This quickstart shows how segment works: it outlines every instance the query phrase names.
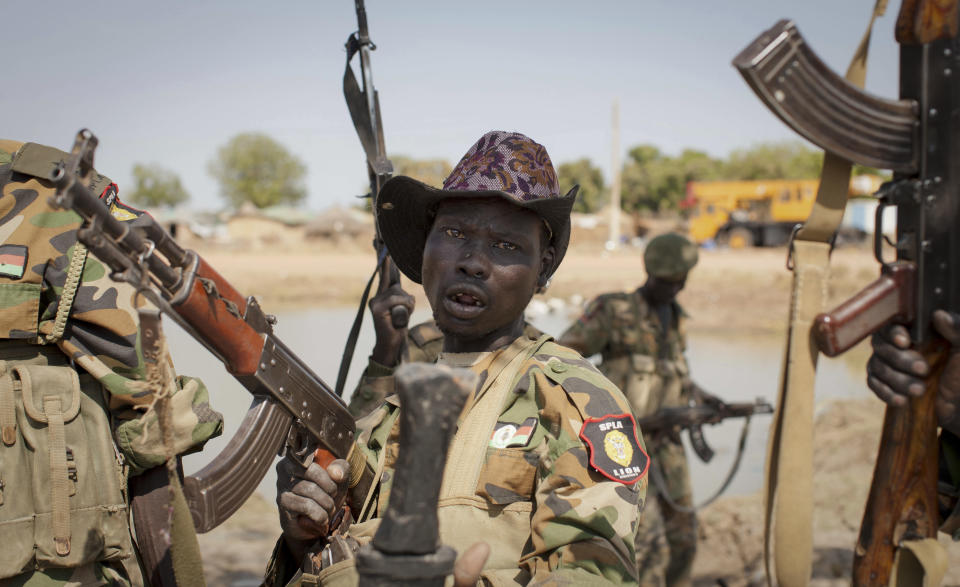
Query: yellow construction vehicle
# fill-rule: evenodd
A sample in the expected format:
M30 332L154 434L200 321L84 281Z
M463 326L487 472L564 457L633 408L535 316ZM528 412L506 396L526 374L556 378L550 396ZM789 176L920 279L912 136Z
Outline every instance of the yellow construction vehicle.
M734 248L757 246L774 246L786 244L795 225L803 221L808 217L814 203L819 179L798 180L695 181L687 184L686 197L679 206L688 213L690 236L699 244L710 242ZM884 178L872 175L858 175L851 179L850 196L868 196L876 191Z

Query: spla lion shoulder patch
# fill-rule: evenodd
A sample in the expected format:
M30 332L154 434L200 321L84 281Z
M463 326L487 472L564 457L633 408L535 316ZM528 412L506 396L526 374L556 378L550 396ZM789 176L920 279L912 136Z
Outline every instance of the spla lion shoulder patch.
M136 219L144 214L145 212L127 205L120 201L118 194L118 188L115 183L111 183L104 190L100 197L108 208L112 216L116 219L123 222Z
M590 465L605 477L628 485L636 483L646 475L649 465L649 457L640 446L635 419L631 414L621 414L619 415L609 415L602 418L590 418L584 421L579 437L589 446Z

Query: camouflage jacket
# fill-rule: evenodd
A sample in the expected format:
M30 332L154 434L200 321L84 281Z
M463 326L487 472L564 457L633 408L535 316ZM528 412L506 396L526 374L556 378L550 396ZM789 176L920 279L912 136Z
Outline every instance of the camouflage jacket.
M475 541L488 540L493 550L483 576L490 582L588 584L602 579L617 584L634 584L637 580L634 544L639 509L647 490L646 468L649 461L623 395L587 361L576 352L553 343L547 335L535 340L523 335L512 344L493 353L441 356L439 363L469 367L479 374L479 387L465 409L447 461L439 505L441 540L461 552ZM375 489L364 517L373 519L383 514L389 499L399 431L397 399L392 395L381 408L362 421L359 439L369 462L380 474L379 487ZM490 414L486 421L472 418L483 409ZM471 436L482 443L470 449ZM486 396L494 403L481 407ZM621 428L606 432L605 426Z
M380 405L389 394L393 393L394 385L393 374L394 368L381 365L371 358L349 402L349 409L354 418L360 418L368 414ZM439 356L443 345L443 334L437 327L434 321L430 320L409 328L402 362L435 362ZM528 337L537 338L542 333L530 324L526 324L524 332Z
M164 463L166 458L156 413L150 409L154 398L144 383L145 366L140 347L136 296L132 287L111 280L106 267L77 242L76 232L82 221L74 212L54 209L48 201L54 190L47 178L55 164L67 154L38 144L0 140L0 339L0 351L9 346L55 344L81 372L91 375L103 388L113 438L131 475ZM173 397L174 451L179 454L199 450L208 439L222 432L222 416L210 408L207 389L198 379L178 378L178 390ZM97 176L92 186L117 219L135 223L141 213L124 205L116 198L117 187L103 176ZM80 277L71 303L67 320L58 328L57 319L61 304L70 304L69 297L63 295L71 272Z
M639 290L629 293L613 293L601 295L589 303L584 312L558 339L559 343L575 349L585 356L601 354L600 371L623 391L630 402L635 417L649 416L662 408L686 404L688 398L689 369L684 354L686 343L683 325L686 315L676 302L672 303L673 322L663 329L659 319Z

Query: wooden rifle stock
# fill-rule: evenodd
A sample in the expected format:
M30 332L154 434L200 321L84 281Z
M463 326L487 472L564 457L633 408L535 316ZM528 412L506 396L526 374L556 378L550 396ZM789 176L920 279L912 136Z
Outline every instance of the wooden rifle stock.
M938 442L935 404L940 368L945 350L940 342L927 345L924 355L935 370L936 375L928 379L926 392L921 397L911 398L908 406L903 408L887 406L873 478L854 555L853 586L888 585L896 549L902 540L935 537L939 526L937 498L937 460Z

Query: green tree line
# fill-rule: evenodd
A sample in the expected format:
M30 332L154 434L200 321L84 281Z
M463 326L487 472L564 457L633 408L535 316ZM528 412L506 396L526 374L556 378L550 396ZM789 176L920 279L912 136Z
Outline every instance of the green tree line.
M818 178L824 154L797 141L758 144L731 152L726 158L717 158L697 149L685 149L676 155L667 154L654 145L642 144L628 148L621 172L621 207L628 212L658 212L676 209L685 195L687 182L714 180L799 179ZM277 141L262 133L242 133L228 141L208 164L208 171L219 181L221 195L231 206L238 207L247 201L259 208L285 203L295 204L304 200L307 194L305 185L306 165ZM575 184L581 185L575 212L596 212L608 202L610 189L600 168L587 157L559 164L557 168L561 190L568 190ZM133 171L135 185L130 197L132 201L147 206L175 205L190 198L175 173L155 166L136 164ZM449 161L442 159L419 159L399 154L392 156L396 174L410 176L438 187L451 169ZM855 166L854 173L877 173L876 170Z

